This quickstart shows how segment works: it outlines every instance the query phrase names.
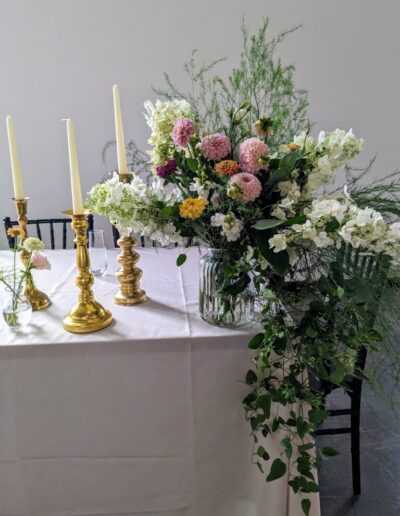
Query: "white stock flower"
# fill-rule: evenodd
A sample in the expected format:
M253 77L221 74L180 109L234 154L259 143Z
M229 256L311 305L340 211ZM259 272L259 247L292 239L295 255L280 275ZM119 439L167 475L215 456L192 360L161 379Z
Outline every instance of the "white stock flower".
M244 226L242 221L236 218L233 213L229 213L225 215L221 213L217 213L211 217L211 226L216 227L221 227L221 234L227 238L227 241L236 241L239 237Z

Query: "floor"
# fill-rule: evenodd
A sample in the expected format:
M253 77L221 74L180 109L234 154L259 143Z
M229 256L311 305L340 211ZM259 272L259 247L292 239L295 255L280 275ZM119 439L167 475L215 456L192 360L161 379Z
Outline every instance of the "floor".
M321 516L400 516L400 416L392 411L388 405L369 388L364 388L362 404L361 441L362 494L358 497L352 497L351 461L350 456L350 435L322 436L318 438L318 446L332 446L339 451L340 455L329 459L323 466L320 472L321 502ZM331 395L330 408L342 408L347 401L343 394L336 392ZM334 417L338 424L347 425L346 418ZM389 389L390 385L385 386Z

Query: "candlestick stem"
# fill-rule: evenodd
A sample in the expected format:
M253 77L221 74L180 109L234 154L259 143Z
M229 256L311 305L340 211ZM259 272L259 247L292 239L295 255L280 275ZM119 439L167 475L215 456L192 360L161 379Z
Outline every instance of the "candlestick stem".
M36 311L44 309L51 305L51 299L43 292L37 289L31 272L30 272L26 277L24 293L31 305L33 311ZM27 228L28 224L27 209L28 197L21 199L13 199L16 205L19 226L23 232L20 242L22 244L28 236L28 232ZM30 253L23 248L21 249L20 255L23 265L25 266L29 263Z
M112 321L112 316L110 311L106 309L94 299L93 292L91 288L94 282L94 278L90 270L90 260L87 245L87 231L88 223L85 214L73 214L66 212L72 216L72 228L75 232L76 256L76 264L78 272L76 279L76 284L79 290L78 299L77 304L73 306L69 314L63 320L64 329L73 333L88 333L98 331L110 325Z
M130 306L145 302L147 299L146 293L140 288L140 279L142 276L142 271L136 265L140 257L134 248L136 241L132 236L123 236L119 238L118 243L121 251L117 259L122 268L115 274L120 284L120 289L114 297L114 302L121 305ZM130 183L133 177L132 173L119 174L120 181L124 183Z

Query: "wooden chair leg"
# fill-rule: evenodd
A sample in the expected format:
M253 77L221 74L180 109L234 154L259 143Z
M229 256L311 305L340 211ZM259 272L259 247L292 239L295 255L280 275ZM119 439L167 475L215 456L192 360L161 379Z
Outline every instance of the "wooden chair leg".
M353 491L354 495L361 495L361 478L360 455L360 433L356 431L351 433L352 450L351 448L352 462Z
M360 454L360 407L356 405L356 407L352 408L351 417L351 447L352 469L353 491L354 495L361 495L361 477ZM359 404L359 399L354 403L357 405L357 401Z

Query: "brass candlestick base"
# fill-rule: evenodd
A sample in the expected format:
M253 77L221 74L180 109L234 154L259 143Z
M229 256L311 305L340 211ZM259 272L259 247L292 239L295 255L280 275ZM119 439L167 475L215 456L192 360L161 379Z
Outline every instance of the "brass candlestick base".
M44 309L51 305L51 299L43 292L37 289L31 272L26 279L24 293L31 305L33 311L36 311ZM24 231L20 241L22 245L24 241L28 236L27 225L28 221L27 214L27 203L29 199L28 197L20 200L13 198L12 200L15 202L18 216L18 221L20 228ZM20 254L22 263L26 266L29 261L29 255L30 253L23 249Z
M130 236L123 236L117 241L121 251L117 259L122 268L115 274L120 284L120 289L114 297L114 302L120 305L131 306L145 302L147 299L146 293L140 288L140 279L142 276L142 271L135 266L141 256L133 249L136 243L134 238ZM132 172L124 174L119 174L120 181L124 183L131 183L133 176Z
M73 306L69 314L63 320L64 329L73 333L88 333L98 331L110 325L112 321L112 314L99 303L94 298L91 288L94 282L94 278L90 271L90 261L87 246L87 238L86 234L88 225L85 215L76 215L69 212L63 212L72 216L72 227L76 235L75 239L76 249L76 262L78 273L76 280L76 284L79 289L78 303Z
M138 268L135 265L139 259L139 255L134 249L135 239L130 236L121 237L118 242L121 252L117 259L121 265L121 269L115 274L120 283L120 289L114 297L115 303L122 305L131 306L145 302L147 299L146 293L140 288L140 279L142 275L142 271Z

